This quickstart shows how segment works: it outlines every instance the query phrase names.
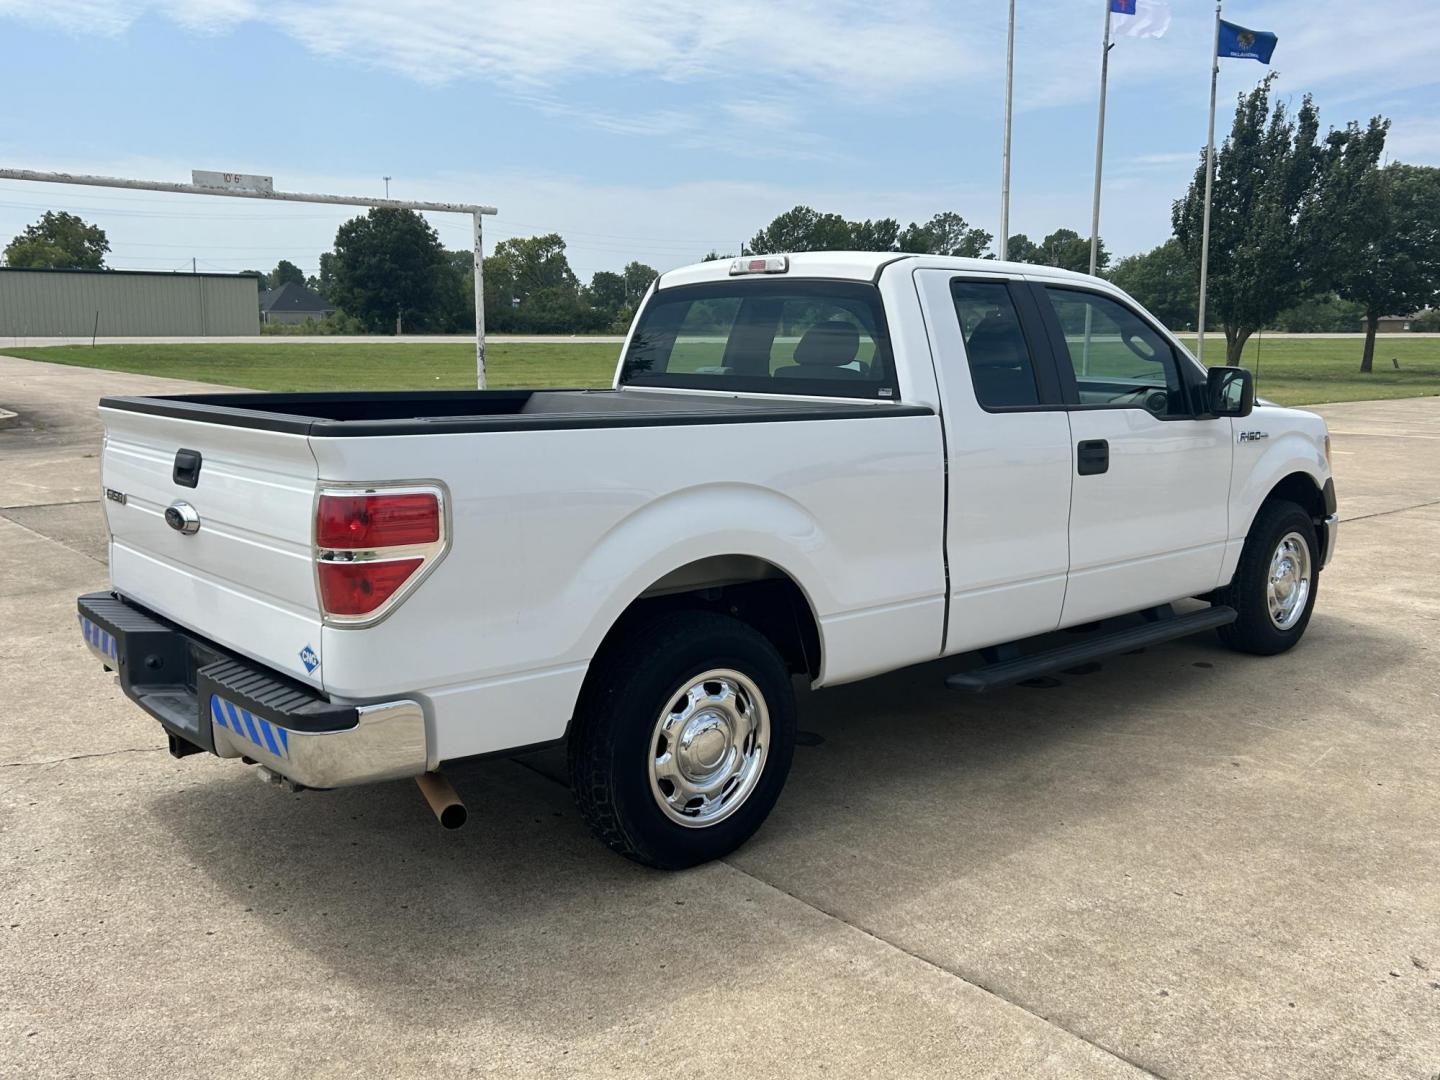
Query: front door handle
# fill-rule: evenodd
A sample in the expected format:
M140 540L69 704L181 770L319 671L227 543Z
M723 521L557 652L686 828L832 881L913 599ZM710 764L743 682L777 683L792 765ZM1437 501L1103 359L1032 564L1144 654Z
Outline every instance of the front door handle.
M1082 475L1091 475L1107 473L1109 464L1109 450L1108 441L1104 439L1081 440L1077 445L1077 474Z

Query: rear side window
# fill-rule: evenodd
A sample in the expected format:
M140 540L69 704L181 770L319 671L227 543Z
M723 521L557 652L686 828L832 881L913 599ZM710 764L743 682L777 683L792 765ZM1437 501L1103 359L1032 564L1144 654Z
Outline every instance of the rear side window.
M622 382L632 385L868 398L894 398L896 393L888 335L878 294L873 286L854 282L750 280L659 290L647 306L631 340L622 369Z
M960 325L976 398L981 406L987 408L1013 408L1039 405L1039 397L1031 353L1008 287L1005 283L955 280L952 284L952 296Z

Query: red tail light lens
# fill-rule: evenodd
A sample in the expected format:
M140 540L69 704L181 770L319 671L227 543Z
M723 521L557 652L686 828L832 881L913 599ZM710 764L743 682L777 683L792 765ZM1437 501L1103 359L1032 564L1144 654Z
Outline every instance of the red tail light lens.
M396 494L321 494L316 516L316 545L324 549L372 549L406 545L436 543L441 536L441 517L438 497L428 491Z
M355 616L368 614L381 606L399 589L424 562L421 557L394 560L358 562L321 562L318 567L319 589L324 610L332 615Z

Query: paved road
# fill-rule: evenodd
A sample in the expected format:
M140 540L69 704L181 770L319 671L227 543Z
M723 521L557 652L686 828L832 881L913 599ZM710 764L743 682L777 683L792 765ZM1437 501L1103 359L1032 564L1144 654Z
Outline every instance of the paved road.
M95 344L242 344L301 343L328 344L365 343L369 344L446 343L473 344L475 338L471 335L263 335L216 337L98 337ZM586 342L618 344L625 340L622 335L522 335L488 334L487 343L563 343ZM0 337L0 348L32 348L65 345L91 345L91 337ZM1267 332L1264 340L1294 338L1307 339L1341 339L1363 341L1364 333L1325 333L1291 334ZM1423 333L1405 332L1403 340L1440 338L1440 333ZM1224 344L1223 335L1207 333L1207 344ZM1183 338L1191 333L1179 331Z
M296 797L262 785L239 764L167 757L157 727L125 702L84 650L74 629L73 596L106 583L96 493L94 399L102 392L180 389L156 379L0 359L0 382L21 419L0 433L0 1076L581 1076L1340 1077L1431 1079L1440 1069L1440 538L1440 399L1329 406L1345 525L1306 643L1283 659L1239 658L1205 638L1149 650L1048 689L1018 688L977 700L944 692L939 664L805 697L801 725L810 734L772 821L733 859L678 876L649 872L611 856L586 836L550 758L487 763L454 776L473 813L466 831L441 834L410 783Z

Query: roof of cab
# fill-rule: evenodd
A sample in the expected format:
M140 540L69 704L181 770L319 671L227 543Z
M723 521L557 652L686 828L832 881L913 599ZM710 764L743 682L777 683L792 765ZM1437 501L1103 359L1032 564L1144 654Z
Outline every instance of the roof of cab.
M987 259L880 252L825 251L788 254L789 267L785 274L759 275L754 277L782 277L831 278L870 281L887 265L904 263L913 268L932 267L972 273L1001 273L1048 279L1093 282L1101 280L1084 274L1049 266ZM656 288L663 289L678 286L728 280L732 258L723 258L674 269L660 275Z

